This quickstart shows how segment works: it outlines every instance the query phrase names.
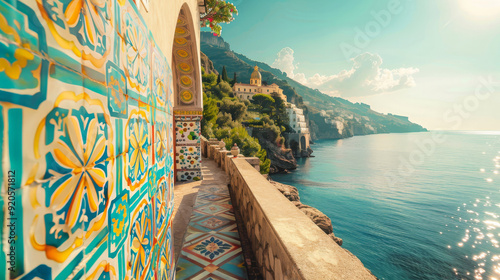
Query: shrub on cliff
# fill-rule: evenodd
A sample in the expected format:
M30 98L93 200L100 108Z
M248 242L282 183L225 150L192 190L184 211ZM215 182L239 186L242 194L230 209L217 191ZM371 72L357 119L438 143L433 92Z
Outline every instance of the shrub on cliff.
M277 126L281 127L285 127L286 131L291 131L287 128L290 128L289 123L289 117L286 111L286 107L285 103L276 93L272 93L271 97L272 96L275 102L272 106L273 110L271 116Z
M213 130L216 126L217 116L219 114L219 110L216 104L215 100L209 97L204 93L203 96L204 109L203 112L203 117L201 121L201 125L202 135L206 137L206 138L210 138L214 136Z
M242 118L245 114L247 110L247 106L242 102L238 100L232 100L228 98L224 98L220 106L220 111L229 113L234 121L241 121Z
M203 89L204 93L205 93L210 90L217 85L217 75L213 73L209 74L205 72L204 68L202 68L202 75Z
M233 128L241 125L240 123L233 121L231 114L224 112L219 112L218 116L217 117L216 123L219 128L224 128L228 127L229 128Z
M239 126L231 129L228 134L223 140L226 144L226 148L229 149L236 143L240 149L242 154L245 156L250 157L254 156L260 151L261 147L257 139L250 136L245 128L241 126ZM226 132L228 130L223 130ZM219 135L222 136L224 135Z
M260 160L260 173L263 174L267 174L269 173L271 161L267 158L267 154L266 150L261 148L261 149L256 155Z
M272 110L272 108L276 100L269 95L267 94L255 94L252 99L252 103L257 107L255 108L261 112L269 114Z
M222 81L221 81L215 85L211 90L212 94L213 95L219 99L223 99L223 98L232 96L232 89L228 82Z

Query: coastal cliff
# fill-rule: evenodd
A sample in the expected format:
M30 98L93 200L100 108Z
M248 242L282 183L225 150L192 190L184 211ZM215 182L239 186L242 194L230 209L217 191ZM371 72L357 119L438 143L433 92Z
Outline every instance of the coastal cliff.
M271 161L269 172L271 174L281 173L285 173L289 171L297 168L297 162L293 154L292 150L288 149L284 149L275 143L268 140L269 138L267 134L268 131L261 129L252 129L251 136L257 138L262 148L266 150L267 156Z
M215 69L212 61L202 52L200 52L200 54L201 66L205 69L206 73L211 74L219 75L219 72Z
M369 105L361 103L354 103L342 98L330 96L319 91L305 86L290 78L283 72L264 63L250 59L244 55L233 52L229 44L220 37L211 36L202 32L200 44L202 50L210 59L217 70L225 66L228 73L236 73L239 82L249 80L255 64L259 67L263 80L269 84L275 83L283 90L283 94L287 97L287 101L294 104L299 108L304 110L304 115L309 126L312 140L323 139L338 139L361 135L384 133L418 132L427 130L421 126L410 121L407 117L390 114L385 114L374 111Z
M268 179L272 185L273 185L289 200L300 210L308 217L324 232L334 241L339 245L342 246L343 242L341 238L335 236L333 232L333 226L330 218L323 213L317 209L308 205L302 204L300 201L300 197L298 191L295 187L277 182L268 177Z

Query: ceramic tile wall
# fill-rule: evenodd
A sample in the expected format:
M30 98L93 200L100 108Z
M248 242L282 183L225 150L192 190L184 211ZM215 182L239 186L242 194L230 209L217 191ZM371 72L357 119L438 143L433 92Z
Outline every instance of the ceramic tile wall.
M201 134L201 118L198 116L175 116L176 122L175 121L176 139L176 158L177 180L180 181L194 181L201 180L201 164L202 160L201 153L201 144L200 140Z
M0 214L0 279L173 279L171 226L173 201L173 154L172 77L171 68L131 0L94 1L88 0L5 0L0 2L0 125L1 189L0 204L3 210Z

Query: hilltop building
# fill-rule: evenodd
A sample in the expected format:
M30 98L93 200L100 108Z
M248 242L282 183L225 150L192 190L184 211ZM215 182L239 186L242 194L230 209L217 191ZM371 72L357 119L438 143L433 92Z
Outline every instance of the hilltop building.
M310 135L303 111L303 109L297 108L295 104L287 103L287 107L286 110L289 117L289 126L296 132L285 134L287 142L287 146L293 150L295 156L300 157L305 156L307 157L310 153L307 151L310 150Z
M297 108L293 103L288 103L286 97L283 93L283 91L278 85L274 83L268 86L262 86L262 77L258 67L256 65L250 79L250 84L239 83L235 83L233 90L235 96L242 100L251 100L255 94L269 94L276 93L286 104L286 110L289 117L289 121L290 127L295 131L292 133L287 133L284 135L286 139L286 146L292 149L296 157L308 156L310 148L310 135L303 111L304 110Z
M274 83L270 85L262 85L262 77L258 67L259 66L255 66L252 74L251 75L250 84L239 83L235 83L233 87L233 91L236 96L242 100L251 100L255 94L270 94L275 93L279 95L282 100L286 102L286 97L283 93L283 89L280 89L278 85Z
M286 110L289 117L289 121L290 127L294 129L296 132L301 133L309 133L309 129L308 129L304 114L303 113L303 109L301 109L297 108L295 104L288 103L287 106Z

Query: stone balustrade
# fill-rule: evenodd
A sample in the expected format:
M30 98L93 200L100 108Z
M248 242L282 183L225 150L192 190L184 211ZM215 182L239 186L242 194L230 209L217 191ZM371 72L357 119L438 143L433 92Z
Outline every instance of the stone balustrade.
M259 173L259 159L240 156L234 158L229 151L219 149L219 145L211 144L202 137L202 147L206 145L204 156L211 158L231 177L231 185L230 189L239 213L243 220L253 252L255 255L264 279L315 279L377 279L363 265L360 260L346 250L340 247L306 216L289 201Z

